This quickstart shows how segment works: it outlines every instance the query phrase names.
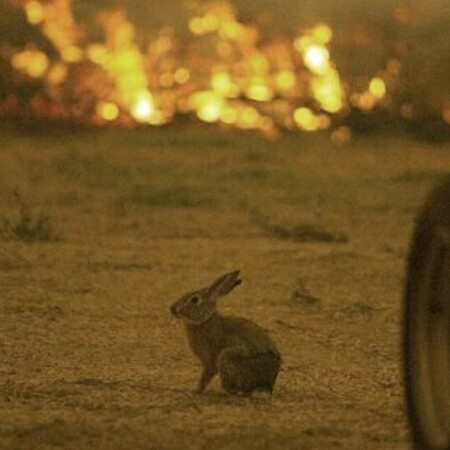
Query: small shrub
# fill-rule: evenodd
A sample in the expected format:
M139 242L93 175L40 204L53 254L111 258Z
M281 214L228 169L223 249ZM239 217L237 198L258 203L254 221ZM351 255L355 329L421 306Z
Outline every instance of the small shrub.
M398 175L393 177L393 181L397 183L409 183L438 182L446 177L450 175L450 172L443 170L435 170L431 169L429 170L406 170Z
M260 228L268 235L284 240L289 240L301 242L320 242L343 243L347 243L349 240L348 236L343 232L326 229L326 228L319 224L307 223L299 223L292 226L286 226L274 223L264 216L259 213L254 213L253 218Z
M348 237L341 232L324 229L312 224L298 224L292 227L284 227L280 225L268 225L265 229L269 234L281 239L298 241L303 242L309 242L313 241L320 242L325 242L344 243L348 242Z
M7 239L15 239L27 242L45 242L58 240L58 239L49 215L41 211L34 211L27 206L21 205L17 214L10 217L3 218L2 231L3 236Z
M162 187L141 186L137 185L130 192L127 199L130 203L141 206L162 207L185 207L189 208L210 207L214 206L215 201L212 195L200 187L187 185L178 185Z

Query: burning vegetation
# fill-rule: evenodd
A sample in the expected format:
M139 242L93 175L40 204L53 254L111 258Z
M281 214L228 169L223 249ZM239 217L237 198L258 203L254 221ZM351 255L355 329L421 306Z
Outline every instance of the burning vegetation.
M142 124L157 126L171 123L178 116L188 116L207 123L218 123L237 128L259 130L269 137L275 137L281 129L309 131L330 129L333 140L340 142L350 139L351 131L345 119L355 111L365 115L381 110L408 120L416 115L414 104L398 94L402 69L402 47L386 61L385 66L355 84L343 76L333 56L332 46L334 35L332 27L326 23L317 23L300 31L294 36L274 32L267 36L256 26L240 21L228 1L189 2L190 17L187 24L189 39L179 40L171 28L160 29L144 46L137 38L135 29L123 8L102 10L96 19L102 30L101 38L95 41L88 40L86 30L74 17L71 0L32 0L11 2L9 6L25 17L28 27L39 32L53 47L53 51L33 40L22 47L4 42L0 47L0 62L14 82L10 81L0 88L0 115L12 117L66 119L97 125L113 124L123 126ZM450 101L444 99L438 106L439 120L444 124L450 125ZM405 11L395 10L393 19L402 22L409 20Z

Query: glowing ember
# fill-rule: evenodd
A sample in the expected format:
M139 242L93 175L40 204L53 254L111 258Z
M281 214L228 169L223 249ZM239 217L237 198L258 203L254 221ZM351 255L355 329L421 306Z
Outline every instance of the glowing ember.
M316 41L324 45L328 44L332 39L333 35L333 31L332 30L328 25L324 24L318 24L317 26L312 29L311 34L312 38Z
M223 98L214 91L206 91L202 92L199 92L193 95L191 99L191 103L193 108L196 112L199 119L205 122L210 123L216 122L220 119L221 113L225 103Z
M225 69L219 69L214 71L211 78L211 86L214 91L221 96L226 97L237 97L239 94L239 88L236 83L232 79L230 73Z
M312 81L312 88L314 96L324 110L331 113L338 113L343 107L343 92L339 75L335 70L332 69L322 76L314 78Z
M238 110L238 115L237 124L239 128L246 129L254 129L258 128L258 124L260 117L258 112L254 107L246 106Z
M161 124L161 114L157 111L152 93L148 89L147 77L144 67L144 59L137 46L134 42L134 29L127 19L125 13L121 10L116 10L102 16L102 21L106 34L106 45L98 44L88 47L87 53L91 60L103 67L112 78L116 87L116 93L118 102L125 107L136 121L145 123L156 124Z
M234 125L237 123L238 119L238 113L237 109L231 106L227 106L222 109L221 113L220 118L222 122L228 125Z
M204 34L211 33L218 30L220 22L218 17L211 13L206 15L203 17L196 17L191 20L189 24L190 31L196 34L200 35Z
M294 72L290 70L284 70L279 72L278 72L275 77L275 83L277 87L280 91L288 91L294 88L296 84L297 80L296 76Z
M150 122L156 111L155 108L153 99L151 95L148 91L143 91L138 94L137 99L133 102L131 110L132 115L137 121L142 122Z
M119 109L117 105L111 102L101 102L97 104L96 110L98 115L104 119L108 121L113 121L117 119L119 115Z
M328 50L324 47L319 45L313 44L305 49L303 56L305 65L309 70L315 74L319 75L323 75L328 71L330 67L329 62L329 54Z
M67 74L67 66L61 63L55 63L57 64L53 64L47 74L46 79L48 82L50 86L57 86L64 82L66 80Z
M35 17L30 17L30 12L27 17L32 20L37 20L39 18L39 22L44 32L49 38L60 52L62 58L65 62L72 63L81 61L83 57L83 51L77 46L80 35L80 32L73 17L71 7L71 0L54 0L44 3L40 3L43 10L43 17L42 19L36 11L40 8L36 6L29 8L35 11ZM35 2L31 2L32 6Z
M179 84L184 84L188 82L190 78L190 73L189 69L182 67L176 70L174 74L174 81Z
M26 3L24 7L27 18L29 23L35 25L40 24L44 20L45 16L45 12L43 7L41 3L37 0L33 0Z
M13 67L28 74L31 78L41 78L47 71L49 67L49 60L47 56L43 53L37 50L29 49L14 55L11 62Z
M300 107L294 111L294 119L298 127L306 131L315 131L320 129L320 119L308 108L304 107Z
M385 83L382 79L378 77L374 77L370 82L369 87L369 91L372 95L378 99L379 99L383 98L386 94L386 87Z
M248 98L256 101L265 102L272 100L273 96L273 93L269 86L266 83L265 78L260 76L261 77L253 77L250 82L246 90L246 95Z
M75 46L68 46L62 49L61 50L61 56L62 60L68 63L73 63L80 62L83 58L83 51L79 48Z
M305 65L313 75L310 86L313 96L319 104L322 109L333 114L338 113L344 106L343 100L345 93L341 83L339 74L332 64L329 51L326 46L330 41L332 37L332 31L326 24L321 24L309 31L303 36L301 36L294 41L294 47L303 55L303 61Z
M361 93L353 93L350 99L352 105L364 111L369 111L373 109L386 95L386 85L383 79L379 77L375 77L370 80L367 90Z
M328 116L324 114L315 114L311 109L304 107L300 107L295 110L293 114L293 118L295 122L299 129L306 131L316 131L321 129L325 129L329 128L330 124L330 120Z

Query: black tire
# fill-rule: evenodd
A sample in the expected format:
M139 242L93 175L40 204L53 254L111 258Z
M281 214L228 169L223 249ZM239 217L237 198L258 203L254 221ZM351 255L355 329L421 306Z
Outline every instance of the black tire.
M415 448L426 450L450 450L450 178L445 183L434 190L427 200L418 218L409 251L404 296L404 361L407 408L410 420Z

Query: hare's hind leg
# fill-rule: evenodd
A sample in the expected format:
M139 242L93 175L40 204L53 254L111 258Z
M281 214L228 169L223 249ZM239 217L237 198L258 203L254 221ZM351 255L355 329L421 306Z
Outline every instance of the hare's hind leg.
M242 347L225 348L219 355L217 364L219 372L222 387L227 392L231 394L248 395L253 389L253 384L251 374L249 374L248 364L248 360L251 356L246 348Z
M272 392L275 381L277 377L281 362L279 355L271 352L255 354L251 354L246 349L238 347L224 349L220 354L218 360L218 367L222 386L224 390L230 393L247 395L256 390Z
M262 353L252 356L251 365L254 371L255 382L256 386L255 389L272 393L281 365L281 358L279 354L275 352L270 351L268 352Z

